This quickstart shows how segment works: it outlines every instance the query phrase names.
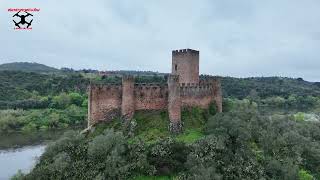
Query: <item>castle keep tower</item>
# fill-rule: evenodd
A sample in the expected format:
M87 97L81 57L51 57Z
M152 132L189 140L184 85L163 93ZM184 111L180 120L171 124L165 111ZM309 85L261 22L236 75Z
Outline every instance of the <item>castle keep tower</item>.
M199 82L199 51L194 50L190 49L184 49L180 50L176 50L172 51L172 74L175 75L179 75L179 80L180 84L185 83L185 84L190 83L198 84Z

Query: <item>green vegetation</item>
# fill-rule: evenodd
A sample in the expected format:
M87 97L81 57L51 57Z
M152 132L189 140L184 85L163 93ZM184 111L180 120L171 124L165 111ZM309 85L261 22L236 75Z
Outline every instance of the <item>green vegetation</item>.
M41 64L36 63L22 62L13 62L15 63L11 63L1 64L0 67L0 71L19 71L30 72L47 73L51 73L58 72L59 70L55 68L51 67Z
M124 125L120 119L114 119L111 123L100 124L95 127L93 132L85 136L76 131L67 132L60 139L48 146L34 169L28 174L18 173L13 179L221 179L225 180L238 179L279 179L283 180L306 179L320 179L320 88L319 83L311 83L298 79L274 77L266 78L240 78L222 77L222 83L224 98L223 106L224 112L216 114L215 106L211 105L208 110L197 108L184 109L182 113L183 131L180 135L172 135L168 130L168 115L166 111L142 112L137 112L131 122ZM91 71L76 72L72 70L65 69L58 73L44 73L9 71L0 71L0 136L20 132L26 133L35 132L45 132L50 130L65 129L86 124L87 108L87 101L86 88L90 82L99 83L121 83L121 78L116 76L100 76ZM166 75L151 74L147 76L140 76L135 79L137 83L147 83L151 82L166 83Z
M276 77L263 77L241 78L225 77L221 77L221 82L223 90L224 97L227 97L241 99L245 98L251 95L257 97L255 98L260 98L264 99L268 97L274 97L279 96L288 99L289 96L294 96L303 97L308 96L319 97L320 95L319 83L314 83L305 81L300 78L296 79L292 78Z
M86 109L73 105L72 105L67 108L63 110L52 109L36 110L27 110L29 111L21 110L0 110L0 133L25 132L25 133L29 132L42 131L57 129L66 128L72 125L75 126L83 126L85 122L86 118Z
M147 112L145 111L136 113L127 131L131 137L129 142L137 142L140 140L148 144L151 144L170 136L178 141L186 143L191 143L199 139L204 136L203 133L203 129L206 119L210 114L208 110L201 109L194 107L196 108L184 109L182 112L183 125L185 130L182 134L176 136L171 134L168 130L169 121L167 111L152 111Z
M43 74L23 72L4 71L0 71L0 107L5 108L6 103L14 103L18 104L20 101L37 100L39 101L38 97L49 96L53 96L58 95L63 92L77 92L83 95L86 91L87 85L89 84L89 80L84 78L81 74L68 74L64 75L48 74Z
M314 180L314 177L308 173L308 172L304 170L300 170L299 173L299 180Z
M20 109L16 109L0 110L0 134L18 132L31 133L31 132L52 130L66 128L70 126L83 126L86 121L87 111L86 102L87 102L86 98L77 93L72 93L68 94L62 93L59 95L48 98L49 97L41 97L40 101L44 101L46 105L44 109L30 109L26 110ZM22 104L19 105L22 106Z
M195 108L183 110L184 133L180 135L169 134L167 126L166 112L140 112L135 115L135 120L128 125L122 126L119 120L109 123L98 125L94 132L85 136L73 131L67 133L60 139L49 146L32 172L26 175L19 175L25 179L65 179L69 178L82 179L227 179L272 179L291 180L320 178L320 121L306 121L296 120L295 115L260 115L257 104L247 100L238 100L233 102L233 106L226 113L210 114L208 110Z
M121 83L121 78L116 76L99 76L93 73L75 72L73 71L66 73L43 74L32 72L10 71L0 71L0 101L6 101L25 100L31 98L34 93L37 93L42 96L45 95L56 95L62 92L72 92L77 91L84 93L90 81L105 83ZM249 97L254 98L256 102L257 100L275 97L280 97L289 100L291 104L295 104L296 101L303 102L304 97L319 97L320 93L319 83L313 83L304 81L299 79L275 77L255 78L243 78L221 77L221 81L224 97L229 98L243 99ZM136 83L166 83L166 76L154 74L145 77L143 73L136 77ZM307 101L313 101L309 99Z

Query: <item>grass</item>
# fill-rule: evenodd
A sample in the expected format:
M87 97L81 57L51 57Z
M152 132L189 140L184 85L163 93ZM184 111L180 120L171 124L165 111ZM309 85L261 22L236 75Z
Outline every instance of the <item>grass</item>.
M313 176L306 171L302 169L302 170L299 171L299 180L311 180L315 179Z
M183 142L188 144L196 141L204 136L203 132L203 128L208 117L207 111L199 108L192 108L190 109L184 109L182 112L183 132L177 135L171 134L168 129L169 124L169 120L167 111L137 111L133 117L132 121L136 122L133 132L133 136L129 138L129 142L133 143L137 142L141 140L147 144L152 144L158 141L167 137L171 137L176 139L178 141ZM121 119L118 118L109 123L101 123L97 125L94 132L89 136L95 136L100 134L107 128L114 128L115 130L119 130L123 129Z
M135 136L130 140L135 141L139 139L140 139L147 143L153 143L161 139L169 136L170 134L168 130L169 121L168 116L166 111L148 111L150 112L142 111L139 112L136 112L134 117L133 119L138 123L134 132Z
M187 143L185 144L190 144L202 138L203 136L204 138L204 135L202 131L198 129L189 129L187 130L181 134L177 136L176 135L176 140L182 142Z
M184 128L187 129L201 129L204 127L205 123L208 118L209 114L207 110L195 107L192 108L184 109L183 108L181 116Z

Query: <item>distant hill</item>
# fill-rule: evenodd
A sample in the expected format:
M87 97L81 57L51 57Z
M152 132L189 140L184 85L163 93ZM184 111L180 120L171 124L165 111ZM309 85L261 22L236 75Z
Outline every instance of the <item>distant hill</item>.
M12 62L14 63L9 63L1 64L0 67L0 71L17 71L32 72L45 73L58 72L59 70L55 68L51 67L41 64L36 63L22 62Z
M231 97L240 99L245 98L254 90L261 98L265 98L275 96L279 96L287 98L291 95L304 96L320 96L320 83L309 82L304 80L300 78L294 79L296 78L276 77L259 77L243 78L225 77L221 77L221 81L223 93L223 97Z

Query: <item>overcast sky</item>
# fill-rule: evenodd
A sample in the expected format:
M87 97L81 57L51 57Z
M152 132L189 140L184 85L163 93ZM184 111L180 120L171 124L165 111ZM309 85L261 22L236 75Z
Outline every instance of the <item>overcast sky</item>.
M200 73L205 74L240 77L257 76L276 76L301 77L310 81L320 81L320 0L89 0L48 0L44 1L34 0L0 0L0 63L23 61L37 62L56 67L70 67L75 69L88 68L103 70L149 70L163 72L170 72L171 64L171 51L177 49L192 48L200 51ZM34 13L32 29L28 31L14 30L12 19L13 12L8 12L7 8L40 8L40 12Z

